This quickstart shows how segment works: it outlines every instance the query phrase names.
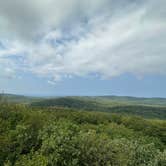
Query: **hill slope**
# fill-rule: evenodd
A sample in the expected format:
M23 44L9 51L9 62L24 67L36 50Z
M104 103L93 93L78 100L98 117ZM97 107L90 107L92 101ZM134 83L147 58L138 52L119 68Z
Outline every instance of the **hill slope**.
M90 97L61 97L63 98L59 98L47 99L32 103L31 106L43 107L64 107L76 109L92 111L99 111L124 114L134 115L138 115L147 118L153 118L166 119L166 107L154 106L141 105L141 104L136 105L127 103L123 103L115 101L111 102L112 101L104 101L103 99Z
M28 104L32 102L35 102L41 100L41 98L35 97L30 97L21 95L9 94L0 94L0 100L3 101L11 103L17 103Z
M139 105L144 105L159 106L166 106L166 98L145 98L137 97L121 96L99 96L94 98L97 98L95 99L103 100L105 102L117 102L130 104Z
M153 166L165 166L166 160L166 141L165 139L166 121L160 120L149 120L138 117L126 116L121 116L114 114L99 112L75 111L71 109L47 108L33 108L20 105L6 104L8 105L0 105L0 166L70 166L93 166L97 165L106 166L138 166L142 165Z

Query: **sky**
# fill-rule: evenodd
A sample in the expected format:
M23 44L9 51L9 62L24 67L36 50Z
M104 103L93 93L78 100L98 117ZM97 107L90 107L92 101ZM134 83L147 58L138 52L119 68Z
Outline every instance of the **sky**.
M0 90L4 90L7 93L30 95L48 96L79 95L114 95L131 96L154 97L166 97L166 0L82 0L24 0L0 0Z

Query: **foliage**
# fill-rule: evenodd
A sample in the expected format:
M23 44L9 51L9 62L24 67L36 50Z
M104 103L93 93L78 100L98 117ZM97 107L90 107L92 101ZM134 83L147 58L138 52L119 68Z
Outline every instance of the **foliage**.
M0 166L79 166L166 166L166 144L165 140L166 136L166 121L162 120L149 120L134 116L126 116L118 114L113 114L101 112L75 111L71 109L63 108L33 108L28 106L18 105L11 105L0 105Z
M36 107L63 107L68 108L85 110L94 111L100 111L113 113L117 113L126 115L138 115L147 118L153 118L166 119L166 107L165 107L151 105L138 104L141 99L137 99L137 100L133 98L126 100L125 99L126 102L119 102L119 100L116 101L115 99L119 99L117 98L110 98L114 100L107 100L109 99L107 97L106 100L103 96L103 98L81 97L60 97L62 98L58 98L46 99L31 103L31 106ZM131 101L133 101L134 99L138 102L137 104L133 105ZM163 99L165 103L165 106L166 106L166 100ZM150 100L149 98L148 102ZM154 100L153 98L152 102ZM157 102L159 99L157 100L156 98ZM127 102L128 100L130 101L128 102Z

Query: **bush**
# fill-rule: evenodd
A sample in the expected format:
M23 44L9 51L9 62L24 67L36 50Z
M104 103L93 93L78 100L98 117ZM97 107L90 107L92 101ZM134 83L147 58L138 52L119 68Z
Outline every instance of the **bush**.
M147 120L136 117L131 117L113 114L113 115L104 113L88 112L68 110L62 108L59 110L58 108L54 109L33 109L23 106L10 105L4 106L0 107L0 166L70 166L149 166L165 166L166 164L165 138L166 121Z

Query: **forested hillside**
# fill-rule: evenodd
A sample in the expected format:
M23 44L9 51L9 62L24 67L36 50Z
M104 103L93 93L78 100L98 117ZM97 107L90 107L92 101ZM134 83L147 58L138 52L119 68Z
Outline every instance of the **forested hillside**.
M131 104L131 103L115 101L101 97L71 97L51 98L47 99L41 98L34 98L8 95L2 96L1 94L0 99L0 166L166 166L166 107L157 105Z
M4 94L0 93L0 101L11 103L15 103L19 104L17 103L21 104L19 103L24 104L31 104L29 103L39 101L44 98L38 97L33 97L21 95L9 94Z
M159 106L166 106L166 98L144 98L138 97L122 96L99 96L94 98L98 99L101 100L101 99L106 102L106 101L108 102L112 101L110 102L118 102L130 104L139 105L144 105Z
M0 165L11 166L166 166L166 121L158 120L149 120L134 116L124 116L117 114L113 114L101 112L75 111L73 109L65 108L53 108L47 107L41 108L17 105L5 104L1 104L0 109Z
M138 105L155 106L161 106L165 107L166 105L166 98L145 98L137 97L119 96L84 96L78 97L80 96L76 96L74 97L64 97L67 98L71 98L83 100L88 101L98 102L101 104L106 104L110 105L115 104L120 104L125 105L123 104L130 105ZM3 96L7 101L17 103L29 103L46 99L55 99L55 97L36 97L20 95L8 94L0 94L0 96ZM58 98L62 98L60 97L56 97L56 99Z
M85 97L62 97L60 98L44 99L36 102L32 102L31 105L31 106L36 107L65 107L69 108L85 110L94 111L100 111L113 113L117 113L131 115L138 115L147 118L153 118L166 119L166 107L162 107L157 105L155 106L139 104L136 105L128 103L122 103L117 100L114 101L110 100L103 100L103 98Z

